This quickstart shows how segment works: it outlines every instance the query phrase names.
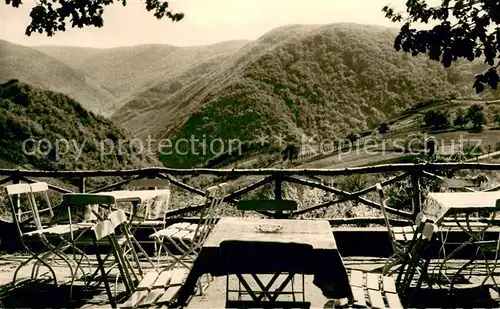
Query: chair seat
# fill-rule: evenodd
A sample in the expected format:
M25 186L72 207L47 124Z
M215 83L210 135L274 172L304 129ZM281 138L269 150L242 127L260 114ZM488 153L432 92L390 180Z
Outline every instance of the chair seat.
M30 236L43 234L56 235L63 235L68 234L72 231L74 232L79 231L83 229L89 229L90 227L89 225L81 224L83 225L78 224L68 225L70 224L66 225L59 225L51 227L36 230L24 233L22 234L25 236Z
M131 308L157 306L163 304L168 304L173 302L184 281L189 271L188 269L180 268L173 269L175 270L164 271L160 273L152 272L145 274L145 275L137 287L136 292L129 297L123 304L119 305L119 308Z
M352 270L350 274L350 283L354 299L353 307L360 308L404 308L397 293L394 279L395 278L374 273L369 273L358 270Z
M186 229L181 229L170 227L169 228L163 229L154 233L149 236L149 238L156 238L165 237L171 239L180 239L189 241L193 241L194 239L194 235L195 235L194 231Z
M153 220L149 221L133 221L130 223L134 226L160 226L164 224L164 222L159 220Z
M408 242L412 240L414 234L416 229L417 229L416 225L411 225L413 226L405 226L401 227L397 226L392 228L396 241L403 242Z
M182 222L184 223L176 223L168 227L171 228L175 228L185 230L195 231L198 226L198 224L192 223L188 223Z

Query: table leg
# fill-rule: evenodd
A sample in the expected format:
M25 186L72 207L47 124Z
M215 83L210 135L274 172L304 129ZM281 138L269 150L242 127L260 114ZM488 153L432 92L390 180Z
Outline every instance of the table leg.
M199 263L195 262L185 281L180 289L178 293L177 300L177 305L182 307L186 305L187 301L192 294L193 296L198 280L202 276L204 272L202 268Z

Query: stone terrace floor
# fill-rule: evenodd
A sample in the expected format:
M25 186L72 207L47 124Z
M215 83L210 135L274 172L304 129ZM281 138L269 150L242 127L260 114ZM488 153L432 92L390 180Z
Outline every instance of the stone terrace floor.
M91 288L86 292L81 281L77 281L73 289L74 301L70 305L69 300L69 285L63 285L56 288L53 283L41 282L34 282L22 284L17 289L11 289L10 284L14 270L26 257L5 255L0 257L0 306L4 308L66 308L70 307L77 308L110 308L103 285L99 288ZM455 296L450 296L441 290L432 290L424 289L424 293L412 307L484 307L499 308L500 304L488 302L488 306L482 303L473 303L478 300L485 301L492 298L498 300L498 294L492 289L481 289L477 288L484 277L484 265L480 264L474 271L468 283L460 284ZM225 287L226 281L225 277L216 277L209 285L201 296L193 296L187 308L225 308ZM368 271L379 272L385 259L372 257L358 257L354 258L346 257L343 262L349 270L356 269ZM319 289L312 284L313 276L306 276L305 284L306 300L311 302L311 308L331 308L331 303L324 297ZM58 276L69 281L69 271L60 264L54 267ZM18 276L21 281L30 275L31 267L24 267ZM463 261L454 260L450 265L454 267L459 267ZM500 265L497 269L496 281L500 283ZM122 290L122 286L118 283L117 290ZM435 266L436 262L432 262L431 268ZM468 275L470 272L462 272Z

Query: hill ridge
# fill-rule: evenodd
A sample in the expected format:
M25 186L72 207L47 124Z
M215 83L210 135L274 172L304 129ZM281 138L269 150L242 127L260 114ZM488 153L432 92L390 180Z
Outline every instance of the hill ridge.
M99 113L109 108L112 103L115 99L113 95L90 77L71 67L51 56L31 48L9 42L4 40L0 40L0 82L5 82L11 79L18 79L33 85L49 90L61 92L72 97L83 104L92 111Z

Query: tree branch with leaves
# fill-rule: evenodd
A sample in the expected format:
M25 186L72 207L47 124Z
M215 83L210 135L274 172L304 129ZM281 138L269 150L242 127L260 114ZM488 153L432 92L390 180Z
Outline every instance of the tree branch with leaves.
M399 13L389 6L385 6L382 10L387 18L394 22L404 22L394 42L394 48L398 51L402 50L415 56L426 53L431 60L440 61L446 68L450 67L451 63L461 58L471 61L483 57L486 64L491 66L486 72L476 75L473 87L479 94L488 86L496 91L500 82L498 71L500 67L500 0L442 0L440 6L430 7L425 0L406 0L406 13ZM416 30L413 26L414 22L427 24L432 21L439 23L430 29Z
M35 5L30 12L31 21L26 29L25 33L28 37L33 33L46 33L49 37L54 35L57 31L65 31L69 24L72 28L76 27L81 28L89 26L102 27L104 23L103 18L105 7L120 1L124 7L128 2L125 0L37 0ZM184 17L184 13L175 13L168 9L169 8L168 1L152 0L144 0L145 8L148 12L153 12L153 16L160 20L165 16L174 22L179 21ZM16 8L23 4L22 0L5 0L6 4Z

